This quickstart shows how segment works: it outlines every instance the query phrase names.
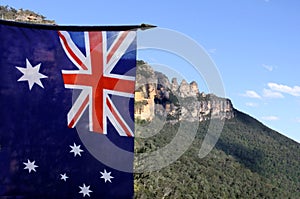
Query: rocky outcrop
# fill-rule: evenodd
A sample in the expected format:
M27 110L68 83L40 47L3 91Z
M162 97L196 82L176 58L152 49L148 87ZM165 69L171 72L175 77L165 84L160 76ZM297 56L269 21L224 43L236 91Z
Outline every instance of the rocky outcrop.
M234 117L234 110L231 102L229 99L219 98L212 95L207 95L207 97L205 98L200 99L192 98L188 100L182 100L181 107L181 113L179 117L179 120L197 121L205 121L211 119L230 119Z
M48 20L42 15L34 13L33 11L20 9L18 10L8 6L0 6L0 15L2 20L8 20L22 22L31 23L42 24L46 24L55 25L55 21L53 20Z
M177 92L178 93L180 97L188 97L190 94L190 85L185 81L187 80L182 80L182 82L180 84L179 88Z
M230 119L234 117L234 109L230 100L228 99L218 97L212 94L199 93L198 85L194 80L190 83L183 79L179 85L176 78L173 78L170 82L167 76L159 72L154 71L150 66L142 61L138 61L136 81L135 110L135 117L144 120L151 120L156 116L165 117L169 120L174 120L203 121L211 119Z
M161 87L170 88L170 84L169 80L167 76L160 72L155 71L155 77L157 80L157 86L159 90Z
M177 92L179 87L178 82L176 78L172 78L171 83L171 88L170 86L171 92L176 93Z
M198 96L199 92L198 85L195 81L192 81L190 84L190 95L193 96Z
M182 80L182 81L177 89L173 88L173 90L171 87L171 90L172 92L177 94L181 97L196 97L199 93L199 91L197 83L194 81L193 81L190 83L186 82L186 80Z

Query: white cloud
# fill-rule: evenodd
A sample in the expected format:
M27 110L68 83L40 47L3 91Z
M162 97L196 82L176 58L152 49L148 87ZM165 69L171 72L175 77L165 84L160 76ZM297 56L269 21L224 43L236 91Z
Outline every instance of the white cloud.
M268 83L268 86L271 90L276 91L283 93L285 93L295 96L300 96L300 86L296 86L292 87L285 85L274 83Z
M265 116L261 118L264 120L267 121L276 121L280 119L276 116Z
M271 89L264 89L263 92L263 97L270 98L284 98L284 95L283 97L282 93L270 90Z
M242 96L251 98L255 98L259 99L262 97L254 91L252 90L247 90L245 94L242 94Z
M275 66L264 64L262 64L262 67L266 69L271 72L272 71L276 68Z
M244 105L251 107L257 107L259 105L257 103L249 102L248 102Z

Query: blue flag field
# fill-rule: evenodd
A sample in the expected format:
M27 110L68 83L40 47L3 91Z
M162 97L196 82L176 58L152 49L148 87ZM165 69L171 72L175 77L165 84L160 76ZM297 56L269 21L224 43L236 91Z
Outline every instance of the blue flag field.
M0 198L33 198L37 199L60 198L133 198L133 161L134 139L134 97L136 54L136 31L124 30L107 30L103 28L72 28L56 26L30 25L0 21L0 75L0 173Z

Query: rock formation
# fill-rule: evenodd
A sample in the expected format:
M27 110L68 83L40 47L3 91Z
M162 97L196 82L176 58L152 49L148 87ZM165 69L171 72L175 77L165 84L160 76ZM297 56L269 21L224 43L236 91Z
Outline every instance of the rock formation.
M25 10L21 9L17 10L11 7L7 6L0 6L0 16L2 20L8 20L13 21L30 23L43 24L55 25L55 21L53 20L48 20L42 15L41 15L29 10Z
M136 81L135 104L135 118L143 120L151 120L156 116L162 116L167 118L167 120L174 120L181 121L179 120L196 121L203 121L211 119L229 119L234 117L234 109L230 100L218 97L212 94L200 93L197 83L193 81L190 83L183 79L179 85L177 79L173 78L170 82L167 76L159 72L154 71L150 66L142 61L138 61Z

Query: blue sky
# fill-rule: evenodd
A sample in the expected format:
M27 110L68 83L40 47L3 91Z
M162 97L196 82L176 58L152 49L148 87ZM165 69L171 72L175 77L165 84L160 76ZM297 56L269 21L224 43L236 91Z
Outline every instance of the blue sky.
M97 0L77 1L71 0L57 1L1 0L1 5L8 5L17 9L21 8L31 10L43 15L61 25L116 25L148 23L180 32L191 38L204 48L214 61L221 75L226 92L226 96L231 99L236 108L251 115L273 129L295 140L300 143L300 35L300 0L214 0L206 1L202 0L184 1L160 1L156 0L148 1L101 1ZM183 61L174 61L171 56L157 53L149 53L145 51L137 55L149 62L154 61L174 67L174 70L185 67L190 67ZM207 91L206 86L200 78L198 82L200 90ZM194 80L191 72L184 75L188 81Z

